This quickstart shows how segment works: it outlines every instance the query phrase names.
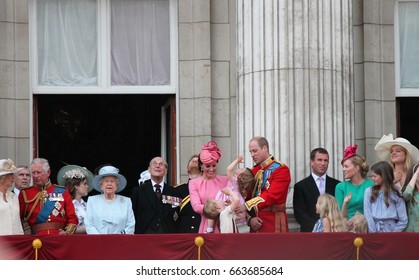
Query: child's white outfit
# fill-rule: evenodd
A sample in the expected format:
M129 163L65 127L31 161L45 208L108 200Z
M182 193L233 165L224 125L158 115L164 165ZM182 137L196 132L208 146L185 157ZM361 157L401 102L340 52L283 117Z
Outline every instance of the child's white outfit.
M239 190L238 181L237 177L235 174L232 181L228 180L226 187L230 189L238 196L240 205L243 205L245 202L243 197ZM234 222L234 228L237 228L234 232L238 232L237 227L241 228L242 224L243 225L247 227L247 223L245 215L241 218L237 220L233 211L232 213ZM223 201L226 205L230 205L230 203L232 199L229 195L224 194L223 192L219 191L216 196L215 200ZM220 229L221 233L225 233L227 232L221 230L222 228L222 217L221 219L222 212L220 214ZM230 209L230 207L226 207L223 211L230 212L232 212L226 209ZM228 232L232 232L234 231L230 231ZM228 218L225 219L228 220Z
M220 224L220 233L236 233L239 231L238 230L235 219L235 213L231 210L230 206L227 206L224 210L220 212L219 220Z

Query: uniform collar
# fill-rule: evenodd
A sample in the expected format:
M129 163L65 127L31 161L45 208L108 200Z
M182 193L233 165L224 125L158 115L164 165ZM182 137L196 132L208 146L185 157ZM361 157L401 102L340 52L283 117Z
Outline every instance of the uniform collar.
M274 161L274 157L272 156L270 156L270 157L258 165L262 166L260 167L263 168L264 168L269 165Z
M42 187L36 186L37 188L41 190L45 190L49 188L51 185L52 187L52 184L49 178L48 180Z

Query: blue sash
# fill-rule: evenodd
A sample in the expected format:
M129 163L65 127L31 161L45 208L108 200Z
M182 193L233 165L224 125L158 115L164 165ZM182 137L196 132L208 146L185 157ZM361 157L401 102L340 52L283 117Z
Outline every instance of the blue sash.
M273 162L267 169L263 171L262 183L261 183L259 188L256 188L256 192L253 197L260 195L260 193L265 187L265 185L267 181L270 177L273 172L279 167L281 166L281 164L277 162Z
M46 222L49 216L54 208L55 204L57 201L58 200L53 200L47 199L43 207L37 217L35 224L42 223ZM49 195L49 197L58 197L58 194L62 194L64 193L66 189L65 188L55 187L55 188ZM52 195L52 194L56 194L57 195Z

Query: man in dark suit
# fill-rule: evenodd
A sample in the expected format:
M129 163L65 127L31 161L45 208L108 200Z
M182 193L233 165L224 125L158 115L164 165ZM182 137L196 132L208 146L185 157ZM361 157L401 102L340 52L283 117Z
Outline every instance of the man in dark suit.
M151 160L148 168L151 179L146 181L138 187L134 189L131 197L134 215L136 221L135 230L135 234L139 234L148 233L152 234L159 233L175 233L175 222L177 218L177 211L179 204L179 200L175 197L174 188L163 182L164 177L167 173L167 163L162 157L156 157Z
M316 212L316 206L317 200L320 194L327 193L334 196L336 186L340 181L326 175L329 162L329 156L328 151L323 148L317 148L312 150L310 154L311 167L312 171L311 175L295 184L294 187L293 203L294 215L301 228L301 232L312 232L314 225L319 218L319 216Z
M188 163L187 168L189 178L188 182L175 186L175 190L176 196L182 199L182 202L179 209L179 215L177 221L177 233L196 233L198 232L201 220L201 215L195 212L192 207L190 202L189 187L189 180L193 179L201 175L198 164L198 154L191 157Z

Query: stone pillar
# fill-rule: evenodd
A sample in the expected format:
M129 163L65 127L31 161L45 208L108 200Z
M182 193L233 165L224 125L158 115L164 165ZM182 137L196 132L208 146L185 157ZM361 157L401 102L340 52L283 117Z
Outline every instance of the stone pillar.
M235 56L234 49L234 29L235 17L234 8L235 0L178 0L179 20L179 102L179 127L177 131L179 134L180 182L185 182L187 178L186 166L191 154L199 153L203 144L210 140L216 141L223 152L223 156L219 163L217 172L224 175L227 165L237 156L235 136L236 126L235 102L236 70L234 60Z
M248 141L252 136L261 135L266 137L270 143L271 153L278 159L289 165L292 177L291 187L310 173L310 165L309 154L312 149L321 146L327 149L330 155L329 175L342 179L340 162L346 145L354 144L354 118L352 0L335 1L291 0L278 1L274 0L237 0L237 61L238 83L237 87L238 139L239 150L247 150ZM292 188L287 200L289 208L292 201ZM251 165L251 157L247 152L246 165Z
M29 49L28 14L28 2L25 0L20 1L12 0L0 1L0 110L3 120L0 124L0 152L1 158L10 158L17 164L28 164L30 157L29 125L30 121L29 112Z

